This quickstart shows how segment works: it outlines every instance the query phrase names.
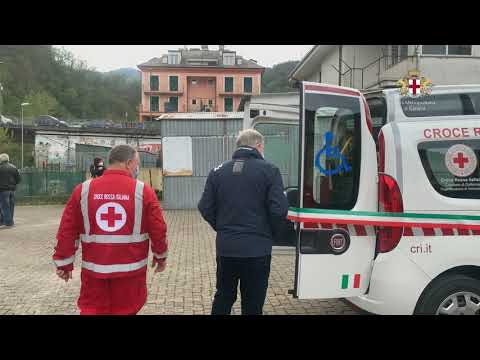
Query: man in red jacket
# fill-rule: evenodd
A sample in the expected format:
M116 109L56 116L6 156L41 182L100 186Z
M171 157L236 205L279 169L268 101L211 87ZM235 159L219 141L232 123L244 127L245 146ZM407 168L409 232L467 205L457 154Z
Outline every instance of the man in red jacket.
M156 267L155 272L162 272L166 266L167 251L166 226L161 208L155 193L147 184L137 180L140 162L138 152L129 145L119 145L112 149L109 156L109 167L100 178L88 180L76 187L64 210L57 236L57 243L53 257L58 276L67 282L72 276L75 255L81 240L82 246L81 288L78 303L81 315L97 314L134 315L144 306L147 297L146 276L150 238L153 255L152 267Z

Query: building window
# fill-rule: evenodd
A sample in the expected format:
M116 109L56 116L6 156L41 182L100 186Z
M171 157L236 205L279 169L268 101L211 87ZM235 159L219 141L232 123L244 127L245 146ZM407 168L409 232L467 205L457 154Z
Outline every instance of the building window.
M404 60L408 57L408 45L391 45L391 59L390 64L394 65Z
M210 99L209 98L208 103L210 106L213 105L213 101L214 100Z
M168 54L168 64L175 65L179 64L180 62L180 54L175 52L173 52Z
M159 77L157 76L151 75L150 78L150 90L153 91L158 91L159 89Z
M446 45L423 45L422 48L422 54L429 55L446 55Z
M170 76L169 79L169 87L170 91L178 91L178 76Z
M225 77L225 92L233 92L233 77Z
M398 61L398 45L392 45L391 48L391 61L392 65L397 63Z
M196 99L193 99L192 101L192 105L196 105Z
M236 57L235 52L231 52L231 53L224 52L223 55L223 65L231 65L229 66L235 65L235 59Z
M449 55L472 55L472 45L447 45L448 56Z
M472 55L472 45L422 45L422 54L427 55Z
M165 103L165 112L178 112L178 97L169 97L169 101Z
M208 82L208 86L213 86L214 84L214 80L213 79L209 79Z
M232 112L233 110L233 98L229 97L225 98L224 99L224 111L227 112Z
M159 97L157 96L151 96L150 99L150 111L153 112L158 112L159 110Z
M191 84L193 85L197 85L197 80L193 79L195 80L191 80Z
M252 78L250 77L245 77L244 80L244 92L247 93L251 93L252 91Z

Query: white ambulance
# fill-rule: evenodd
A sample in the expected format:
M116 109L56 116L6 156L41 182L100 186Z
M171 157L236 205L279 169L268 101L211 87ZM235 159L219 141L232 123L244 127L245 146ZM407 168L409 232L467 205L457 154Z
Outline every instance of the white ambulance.
M296 257L294 296L300 299L329 298L344 298L362 309L375 314L480 314L480 85L452 86L435 86L430 95L412 97L402 95L399 89L387 89L363 94L354 89L323 84L302 82L300 92L299 121L279 117L255 116L251 125L266 136L266 159L280 166L290 204L289 218L293 224L276 241L278 246L294 246Z

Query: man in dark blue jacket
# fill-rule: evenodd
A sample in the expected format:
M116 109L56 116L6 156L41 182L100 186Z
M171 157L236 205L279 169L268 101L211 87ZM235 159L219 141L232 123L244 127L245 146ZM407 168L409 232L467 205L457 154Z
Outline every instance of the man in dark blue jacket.
M198 206L203 217L217 233L216 241L217 261L217 288L212 307L212 315L228 315L237 298L237 288L240 281L242 315L261 315L266 295L270 270L273 237L287 216L288 203L284 193L282 178L278 168L264 160L264 137L259 133L251 128L240 133L237 139L237 149L233 155L233 159L222 164L211 171L207 180L204 192Z

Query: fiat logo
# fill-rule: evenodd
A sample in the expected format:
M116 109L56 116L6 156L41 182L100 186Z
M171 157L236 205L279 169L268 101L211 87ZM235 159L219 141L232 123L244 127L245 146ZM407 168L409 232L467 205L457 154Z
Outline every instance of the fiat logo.
M346 249L345 248L347 244L347 241L344 235L343 234L339 234L337 233L332 236L330 240L330 245L333 251L337 252L341 252Z

